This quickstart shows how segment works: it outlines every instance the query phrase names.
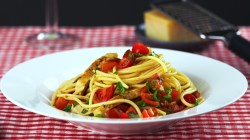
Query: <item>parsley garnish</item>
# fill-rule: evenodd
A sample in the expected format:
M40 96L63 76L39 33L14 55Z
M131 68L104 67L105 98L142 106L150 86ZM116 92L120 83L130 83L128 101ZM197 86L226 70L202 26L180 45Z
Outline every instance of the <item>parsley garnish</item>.
M145 107L146 105L146 104L142 99L140 102L139 100L136 104L140 107Z
M129 118L139 118L139 115L132 113L127 114L131 117Z
M94 73L96 74L96 71L99 70L100 72L100 67L99 69L98 67L94 69Z
M118 83L117 81L116 88L118 88L121 94L125 93L126 89L125 89L120 81Z
M199 103L197 99L195 99L195 103L194 104L195 106L199 105Z
M154 99L155 101L159 101L158 96L157 98L158 91L156 89L153 94Z
M166 98L165 99L171 100L172 98L172 94L171 96L172 89L171 88L167 88L166 90L165 88L165 92L168 94L162 97Z
M158 57L160 56L153 51L150 55L153 56Z
M75 106L79 104L75 101L72 105L73 105L74 108Z
M117 75L118 73L118 71L116 71L113 73Z
M140 57L144 55L139 53L138 53L134 53L135 58L136 57Z
M86 104L89 104L89 98L84 99L86 100Z
M86 113L89 111L85 109L83 109L81 113L85 114Z
M104 118L107 117L103 114L98 114L94 116L100 118Z
M67 105L69 106L65 106L63 110L63 111L70 112L71 110L72 105Z

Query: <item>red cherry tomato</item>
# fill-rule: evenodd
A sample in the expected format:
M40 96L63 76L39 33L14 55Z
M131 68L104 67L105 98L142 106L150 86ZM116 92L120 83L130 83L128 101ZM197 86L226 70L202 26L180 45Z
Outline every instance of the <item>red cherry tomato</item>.
M108 100L112 98L114 93L114 87L113 83L110 87L106 88L102 88L96 91L95 96L94 94L93 102L96 103L103 102Z
M118 63L118 68L121 69L129 67L133 65L135 60L134 54L129 50L127 50L123 56L122 60L121 58L119 65Z
M188 94L184 95L185 102L186 101L191 104L194 104L196 99L194 95L190 94Z
M112 71L113 67L117 67L119 63L119 60L109 60L111 61L106 61L101 63L100 66L100 70L103 72L108 72Z
M149 53L149 50L146 45L145 45L141 43L135 43L132 48L132 52L135 53L137 53L145 55Z
M201 93L197 91L193 93L192 94L197 98L198 98L202 95L199 94Z

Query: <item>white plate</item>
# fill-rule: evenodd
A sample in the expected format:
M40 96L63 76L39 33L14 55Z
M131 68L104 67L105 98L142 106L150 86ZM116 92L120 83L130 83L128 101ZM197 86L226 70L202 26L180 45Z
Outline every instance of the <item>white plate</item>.
M129 47L103 47L101 48L95 48L67 51L53 54L40 57L27 61L16 66L6 73L2 78L0 86L1 90L8 100L25 109L45 116L69 121L74 124L85 128L86 129L99 132L121 134L145 133L163 129L179 121L189 117L193 117L199 115L222 108L234 102L242 96L247 91L247 80L238 70L224 63L205 57L189 53L163 49L153 48L154 52L164 54L165 60L171 62L176 69L183 72L188 75L205 98L205 102L198 106L188 110L161 117L146 119L132 119L128 120L96 118L88 117L72 114L55 109L49 105L49 100L53 93L60 84L62 82L82 72L96 59L108 52L118 52L120 57Z

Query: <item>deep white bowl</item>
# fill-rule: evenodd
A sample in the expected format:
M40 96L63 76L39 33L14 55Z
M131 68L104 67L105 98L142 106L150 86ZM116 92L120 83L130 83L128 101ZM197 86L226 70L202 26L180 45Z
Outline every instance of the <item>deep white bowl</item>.
M236 69L222 62L206 57L184 52L170 50L153 48L153 52L164 54L165 60L169 62L178 70L183 72L188 76L189 76L205 99L205 102L191 109L169 115L147 119L111 119L87 117L82 116L61 111L56 109L49 104L49 100L53 93L62 82L81 73L96 59L108 52L117 52L121 56L129 47L101 47L97 48L94 48L75 50L56 53L32 59L23 63L19 64L7 72L3 77L0 84L1 90L8 100L21 107L32 112L58 119L69 121L79 127L83 127L89 130L106 133L121 134L130 134L151 132L166 128L186 118L193 117L222 108L234 102L242 96L246 92L248 84L246 78Z

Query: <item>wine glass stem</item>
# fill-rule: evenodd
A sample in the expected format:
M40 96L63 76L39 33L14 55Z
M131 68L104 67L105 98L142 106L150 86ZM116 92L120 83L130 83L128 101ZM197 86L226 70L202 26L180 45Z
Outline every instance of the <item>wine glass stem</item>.
M57 0L46 0L46 20L45 18L46 22L46 32L56 32L58 29L58 9Z

